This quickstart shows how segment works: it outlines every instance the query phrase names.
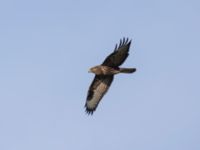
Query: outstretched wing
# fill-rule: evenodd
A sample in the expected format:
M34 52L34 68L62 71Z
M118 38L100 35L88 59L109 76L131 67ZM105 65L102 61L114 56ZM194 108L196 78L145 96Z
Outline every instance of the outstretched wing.
M113 80L113 75L105 76L96 75L92 83L89 88L87 96L86 105L85 103L86 112L89 114L93 114L93 113L96 109L100 101L105 94L108 90Z
M108 56L107 57L102 64L103 65L111 67L117 67L119 66L125 61L129 54L129 49L131 42L131 40L123 38L123 40L120 40L120 42L119 46L116 44L115 48L113 53L112 53Z

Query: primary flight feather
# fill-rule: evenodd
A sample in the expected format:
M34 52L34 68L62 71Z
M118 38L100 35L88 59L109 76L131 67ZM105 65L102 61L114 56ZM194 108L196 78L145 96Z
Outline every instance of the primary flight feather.
M124 60L125 61L129 54L129 49L131 44L131 40L123 38L120 42L119 45L116 44L114 51L108 56L106 58L101 65L100 65L90 68L89 72L91 72L95 74L95 76L90 86L88 91L86 103L85 102L86 113L91 114L95 111L100 101L105 94L108 90L114 78L114 75L120 73L132 73L136 71L136 68L120 68L119 66L123 64Z

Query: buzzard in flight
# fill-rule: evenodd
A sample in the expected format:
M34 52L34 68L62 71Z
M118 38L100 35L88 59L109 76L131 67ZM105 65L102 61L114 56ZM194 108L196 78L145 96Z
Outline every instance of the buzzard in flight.
M119 45L116 44L114 51L108 56L107 57L102 64L94 67L90 68L89 72L91 72L95 74L95 76L90 86L88 91L87 98L85 106L86 110L86 113L91 114L95 111L100 101L105 94L108 90L113 80L115 74L122 73L132 73L136 71L136 68L120 68L119 66L123 64L124 60L125 61L129 54L129 49L131 44L131 40L123 38L120 42Z

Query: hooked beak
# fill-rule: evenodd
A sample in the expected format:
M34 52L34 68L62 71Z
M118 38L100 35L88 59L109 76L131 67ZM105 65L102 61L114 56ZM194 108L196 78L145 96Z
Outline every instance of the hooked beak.
M91 68L90 70L89 68L88 73L92 73Z

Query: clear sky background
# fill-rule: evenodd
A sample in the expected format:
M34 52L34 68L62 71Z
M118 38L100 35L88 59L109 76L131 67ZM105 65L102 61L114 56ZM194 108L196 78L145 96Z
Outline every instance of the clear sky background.
M126 149L133 150L200 150L200 144L200 13L200 2L196 0L140 0L136 1L132 0L105 0L97 1L87 0L83 1L77 0L36 0L32 1L22 0L9 0L0 2L0 150L7 150L122 150ZM87 91L94 75L87 72L90 67L102 63L105 57L113 51L115 45L122 37L128 37L132 39L129 57L123 66L137 68L137 73L129 75L117 75L109 91L105 96L93 116L87 116L84 111L84 107Z

